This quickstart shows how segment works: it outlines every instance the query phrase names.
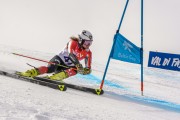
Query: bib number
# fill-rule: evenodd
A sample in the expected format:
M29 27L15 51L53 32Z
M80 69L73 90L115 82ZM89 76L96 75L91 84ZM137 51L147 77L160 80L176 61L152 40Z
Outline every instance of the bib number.
M65 62L67 65L71 65L72 63L69 57L65 56L64 57Z

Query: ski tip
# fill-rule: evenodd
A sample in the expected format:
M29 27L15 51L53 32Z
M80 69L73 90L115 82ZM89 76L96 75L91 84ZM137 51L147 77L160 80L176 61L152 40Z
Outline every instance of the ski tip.
M104 91L101 89L95 89L95 94L100 95L104 94Z

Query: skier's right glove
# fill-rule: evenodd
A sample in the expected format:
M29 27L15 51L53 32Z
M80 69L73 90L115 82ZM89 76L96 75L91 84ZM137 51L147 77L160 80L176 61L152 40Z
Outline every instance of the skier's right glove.
M76 64L77 71L79 74L83 74L84 72L84 70L82 64Z

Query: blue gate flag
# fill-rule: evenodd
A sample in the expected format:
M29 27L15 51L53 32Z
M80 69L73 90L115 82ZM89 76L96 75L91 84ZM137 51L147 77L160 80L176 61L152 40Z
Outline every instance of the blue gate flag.
M114 42L115 42L112 49L111 54L111 58L118 60L120 60L126 62L134 63L138 64L142 63L140 61L140 48L138 47L128 40L123 36L119 33L115 33L117 34L114 37Z
M149 56L148 67L152 67L164 69L178 71L180 71L180 54L172 54L168 53L156 52L150 51Z

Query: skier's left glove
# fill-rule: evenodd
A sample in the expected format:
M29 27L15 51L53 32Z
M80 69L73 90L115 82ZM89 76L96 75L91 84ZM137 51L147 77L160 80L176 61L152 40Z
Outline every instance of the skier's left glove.
M83 68L83 75L86 75L91 73L91 69L89 68Z

